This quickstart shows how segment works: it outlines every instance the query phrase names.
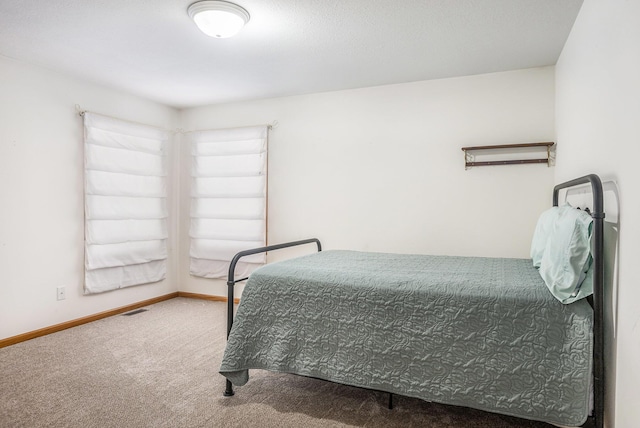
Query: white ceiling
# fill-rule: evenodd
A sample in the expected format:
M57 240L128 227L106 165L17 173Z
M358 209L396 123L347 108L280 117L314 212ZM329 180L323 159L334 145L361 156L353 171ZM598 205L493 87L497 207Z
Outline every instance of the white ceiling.
M210 104L459 76L551 65L555 65L583 0L237 0L251 15L251 20L238 36L228 39L213 39L201 33L187 15L187 7L195 0L0 0L0 55L43 66L76 77L102 84L179 108Z

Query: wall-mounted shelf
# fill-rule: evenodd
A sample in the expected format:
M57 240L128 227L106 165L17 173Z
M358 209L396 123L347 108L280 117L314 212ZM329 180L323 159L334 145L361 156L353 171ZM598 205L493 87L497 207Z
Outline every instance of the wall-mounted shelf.
M463 147L462 150L465 156L465 169L476 166L512 165L517 164L534 164L545 163L550 167L551 153L551 147L556 143L552 142L537 142L535 143L526 143L502 145L473 146L469 147ZM478 151L485 151L498 150L502 153L511 151L516 152L521 151L518 149L536 149L538 148L546 149L546 158L532 158L499 160L485 161L474 161L473 155L469 152Z

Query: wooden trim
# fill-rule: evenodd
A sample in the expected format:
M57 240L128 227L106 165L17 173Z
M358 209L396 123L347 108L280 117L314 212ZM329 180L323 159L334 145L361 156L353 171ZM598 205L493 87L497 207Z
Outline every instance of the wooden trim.
M175 292L128 305L91 315L40 329L4 339L0 339L0 348L5 347L60 331L105 318L157 303L175 298L179 296L179 292Z
M219 296L202 294L186 292L178 291L178 297L192 298L197 299L220 302L227 302L228 298L223 296ZM235 297L234 302L236 304L240 304L240 299Z

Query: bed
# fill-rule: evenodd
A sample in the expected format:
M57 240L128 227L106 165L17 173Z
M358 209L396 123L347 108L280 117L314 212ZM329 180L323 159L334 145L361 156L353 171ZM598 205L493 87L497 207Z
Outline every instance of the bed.
M264 247L238 253L231 262L228 280L228 340L220 371L227 379L226 397L234 394L232 386L248 383L250 368L295 374L447 404L462 406L561 425L578 426L584 423L591 412L598 428L603 427L604 383L602 315L603 262L602 257L604 213L600 178L590 175L554 187L553 205L557 207L560 190L591 183L593 199L592 271L594 292L592 298L562 305L549 291L530 259L510 259L366 253L353 251L322 251L320 240L312 239ZM315 243L319 252L267 265L257 270L248 279L235 320L233 314L234 284L248 278L234 279L235 265L240 258L261 252Z

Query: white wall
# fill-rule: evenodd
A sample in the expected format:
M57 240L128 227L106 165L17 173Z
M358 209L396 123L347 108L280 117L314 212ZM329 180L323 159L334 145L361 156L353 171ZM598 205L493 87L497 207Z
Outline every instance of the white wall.
M269 244L310 237L319 237L326 249L346 249L388 252L510 257L528 257L531 236L539 213L551 204L554 169L541 165L480 167L464 171L462 146L545 141L554 141L554 68L548 67L517 71L220 105L182 110L181 126L189 130L222 128L279 122L270 135L268 237ZM181 244L180 286L183 291L219 295L227 295L223 283L188 276L188 235L184 232ZM182 147L181 230L187 231L189 218L189 147Z
M73 109L76 103L88 110L149 124L195 130L280 122L271 134L269 161L269 244L314 236L321 238L325 248L397 252L512 257L528 257L530 239L538 214L550 204L554 169L541 165L489 167L464 170L462 146L554 140L554 71L552 67L204 107L177 112L170 108L26 64L0 57L0 196L2 203L0 227L0 339L176 291L226 295L223 283L191 277L188 273L189 173L189 148L182 144L173 172L181 168L171 195L181 195L175 211L170 256L174 261L167 281L91 296L82 296L83 230L82 180L82 122ZM56 286L67 287L67 300L55 301ZM173 246L180 231L179 249Z
M608 335L607 345L608 405L608 427L637 427L640 423L640 333L640 274L636 266L640 253L637 240L640 235L640 224L636 220L640 211L639 183L640 173L637 162L640 157L640 32L640 2L620 0L597 1L585 0L557 67L557 133L559 144L557 175L558 181L589 172L596 172L606 181L612 197L605 200L610 235L620 235L617 250L617 268L609 259L609 289L605 295L609 298L606 331Z
M74 110L75 103L87 110L153 125L176 127L178 114L174 109L99 86L78 81L38 67L32 66L0 56L0 339L101 312L150 298L177 291L175 262L168 267L168 279L157 284L138 286L88 297L82 294L83 272L83 162L82 153L83 135L82 120ZM66 286L66 301L56 301L57 286ZM174 221L171 248L176 238ZM169 256L175 260L173 248Z

